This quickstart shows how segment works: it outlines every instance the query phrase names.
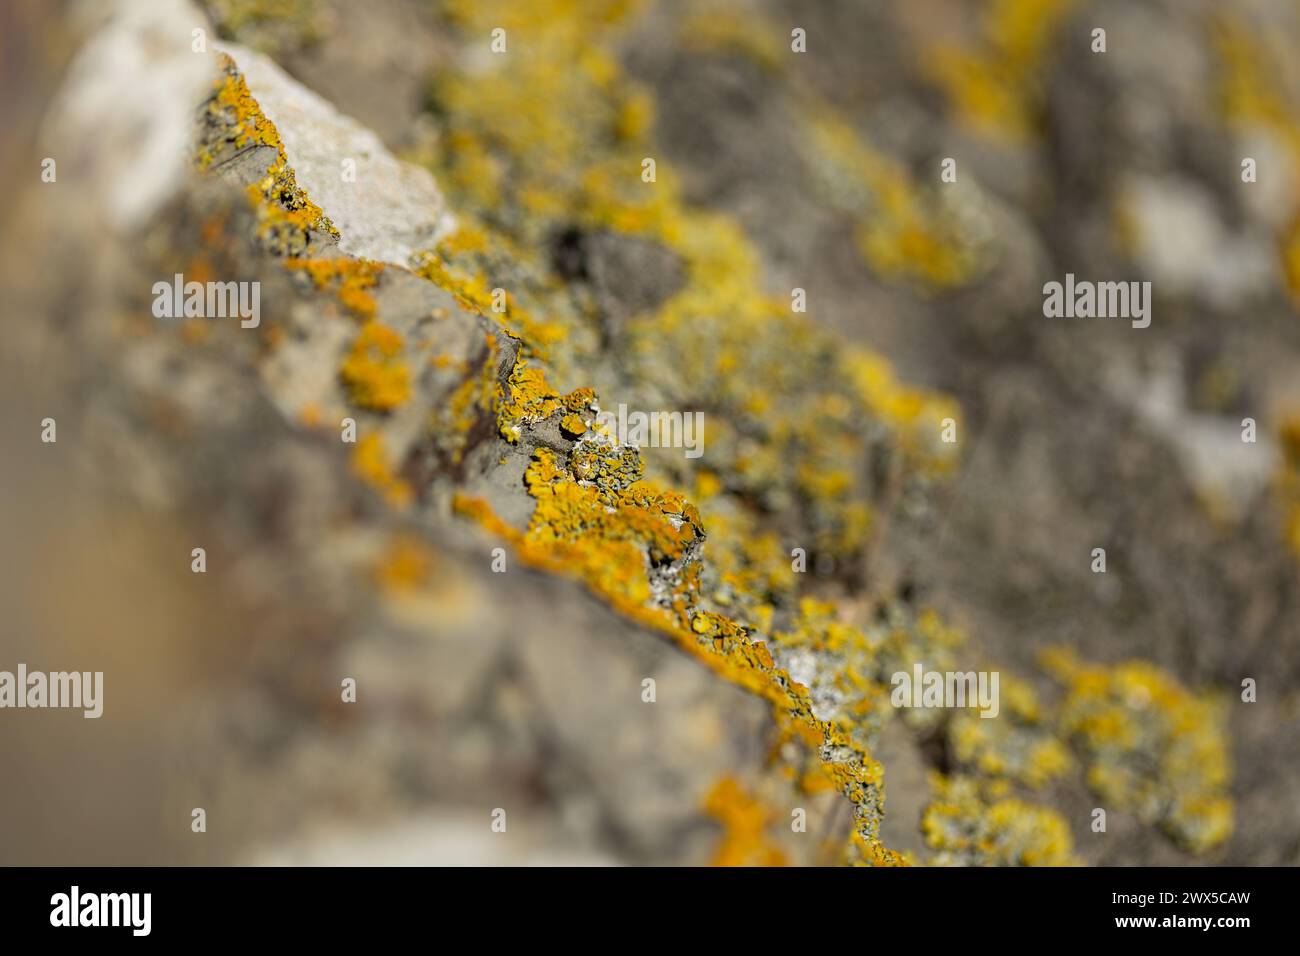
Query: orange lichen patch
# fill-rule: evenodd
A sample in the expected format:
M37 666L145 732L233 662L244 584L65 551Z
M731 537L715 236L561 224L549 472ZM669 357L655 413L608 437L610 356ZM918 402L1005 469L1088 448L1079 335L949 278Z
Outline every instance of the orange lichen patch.
M482 228L463 224L458 230L442 240L434 250L421 253L417 258L416 273L453 295L465 308L491 318L522 339L529 350L540 357L546 357L550 347L566 339L567 329L556 322L537 320L528 304L536 300L528 288L505 289L505 311L498 311L488 274L521 256L521 251L496 234L488 235Z
M282 160L271 166L262 180L248 187L247 193L258 214L259 222L259 235L267 240L271 249L285 256L297 256L305 253L312 231L321 230L337 236L337 231L333 225L297 185L294 171Z
M548 418L557 411L565 411L572 415L591 411L595 403L595 392L589 388L582 388L566 394L559 393L550 386L542 368L519 361L514 366L506 384L502 389L498 415L500 434L510 442L518 441L524 427L536 424Z
M766 834L767 829L777 815L752 796L732 776L725 776L718 781L705 798L704 810L724 828L710 865L722 867L747 866L787 866L786 854Z
M487 253L489 246L489 240L486 232L482 227L469 223L461 222L457 228L443 239L438 246L439 251L452 258L463 255L478 253Z
M306 258L292 259L285 262L285 267L307 274L317 288L333 288L342 304L357 318L364 321L375 318L377 307L372 290L377 286L379 277L385 268L383 263L345 256L337 256L328 258Z
M932 862L941 865L1060 866L1079 865L1073 854L1073 842L1067 822L1053 810L1012 797L1006 782L981 783L971 778L934 775L930 778L934 799L923 812L922 830L928 845L937 852Z
M511 69L490 72L446 70L436 78L435 93L449 118L447 163L440 176L453 190L473 197L487 209L501 207L503 199L517 199L528 186L548 181L554 185L546 191L563 194L571 186L576 170L570 158L617 141L623 104L619 67L607 47L638 4L621 1L576 3L572 0L545 5L449 0L442 6L467 35L484 36L499 26L511 37L527 37L527 42L511 47Z
M838 609L834 604L811 597L803 597L799 602L797 615L793 617L789 628L777 631L775 637L783 647L824 651L842 657L858 654L865 655L874 654L874 647L861 630L844 623L838 619Z
M377 411L389 411L403 404L410 399L412 392L409 369L401 360L404 342L400 334L376 321L369 321L361 328L340 370L340 377L348 389L352 402L360 407Z
M839 790L839 783L834 774L831 773L825 765L818 762L811 762L806 765L802 774L798 779L798 787L801 792L808 795L814 795Z
M875 461L901 461L898 480L920 490L953 467L963 427L954 402L902 385L881 357L850 349L767 293L761 255L736 219L688 207L674 171L650 139L653 102L619 68L618 23L628 11L618 4L564 2L541 10L498 0L447 0L453 20L465 29L463 57L435 77L432 92L447 123L431 161L464 227L427 254L420 273L521 337L524 356L499 391L499 433L518 443L545 420L547 440L578 437L571 452L538 451L525 477L536 508L526 529L511 528L480 500L458 496L455 509L507 540L526 564L578 578L627 617L667 636L723 677L769 701L777 728L774 754L787 778L809 788L832 785L854 805L856 862L904 863L876 839L883 806L880 766L870 757L875 731L891 712L882 679L921 660L931 670L955 670L962 635L933 614L890 605L870 624L852 603L798 602L806 579L789 568L792 544L851 568L881 526L874 505L894 502L868 479ZM983 274L993 251L986 214L967 192L923 187L906 167L882 153L816 94L795 88L810 135L797 137L827 202L854 219L861 253L879 275L929 290L958 286ZM679 260L686 282L666 303L627 322L617 347L628 390L685 408L709 408L708 469L616 447L589 418L596 408L590 391L562 393L546 381L573 381L598 351L597 309L578 284L552 281L555 235L575 227L581 233L632 234L665 247ZM1002 733L954 721L954 740L969 771L995 777L951 786L928 816L931 843L954 862L1053 863L1071 860L1068 832L1059 816L1009 795L1009 781L1035 786L1057 776L1065 760L1051 714L1009 680ZM1043 50L1071 1L1000 0L990 5L982 45L937 66L943 82L971 82L967 108L982 128L1013 137L1033 135ZM726 23L706 26L703 46L763 59L768 42ZM482 38L497 25L510 33L509 69L478 69ZM657 183L640 179L642 157L660 155ZM506 313L492 312L492 285L509 288ZM705 513L691 515L676 488L692 488ZM771 518L797 513L797 538ZM918 709L901 718L913 725L941 716ZM943 441L945 419L951 417L958 442Z
M429 584L437 563L436 557L424 542L409 535L399 535L391 539L373 570L375 580L382 590L391 594L402 594L417 591Z
M657 166L653 188L640 180L642 156L621 155L615 158L596 161L587 166L575 186L571 201L581 223L591 229L604 229L656 239L674 248L683 237L683 230L690 226L681 202L681 188L675 173L669 166Z
M871 517L865 460L880 433L871 427L876 420L899 430L908 462L919 476L941 473L953 457L952 446L940 444L941 413L953 407L937 397L905 389L887 374L863 375L863 369L887 369L883 362L830 343L784 303L762 296L756 252L733 225L708 216L692 223L683 244L690 282L657 313L628 323L628 339L634 367L654 376L655 386L715 410L709 420L709 461L714 472L726 475L728 490L751 499L801 500L813 534L808 544L837 556L852 556L866 546ZM762 436L762 441L745 440L745 436Z
M1017 144L1031 137L1037 129L1042 96L1041 72L1053 39L1079 0L992 0L984 6L981 38L970 47L943 43L925 52L924 63L929 76L945 94L959 119L982 133Z
M1079 742L1089 760L1087 775L1089 786L1103 799L1133 811L1145 822L1155 823L1192 852L1202 852L1225 841L1233 829L1233 804L1228 792L1230 766L1222 706L1214 698L1194 696L1154 665L1136 660L1109 667L1084 665L1070 649L1057 648L1043 654L1043 665L1069 689L1059 717L1062 731Z
M729 499L703 493L698 487L691 500L699 501L701 513L710 531L710 542L721 543L721 547L710 546L709 565L716 579L711 582L709 596L714 604L739 614L739 609L763 631L768 631L776 603L787 607L795 598L797 576L793 569L789 552L775 532L761 528L752 514L733 508Z
M373 432L361 438L357 443L351 458L351 470L365 483L380 492L388 503L396 507L403 507L413 500L412 490L406 482L394 474L383 436Z
M219 60L223 75L219 83L214 101L209 104L209 111L221 111L221 117L227 128L226 140L239 150L256 146L266 146L283 151L283 146L276 127L264 114L249 90L243 77L229 56L221 53ZM215 157L204 152L198 157L200 165L205 168Z
M538 501L528 530L534 541L566 541L580 548L591 544L598 552L592 555L599 562L602 546L633 542L636 546L635 574L628 574L628 583L638 588L637 595L643 601L650 598L641 555L643 550L655 564L679 560L704 533L696 509L675 493L664 492L639 481L622 488L579 484L574 475L561 466L554 453L547 449L538 449L524 476L530 495ZM627 566L616 553L610 552L612 566Z
M906 387L900 383L887 362L878 356L864 352L855 352L846 357L844 365L860 397L872 415L892 425L917 466L940 472L952 470L958 459L957 449L961 446L961 419L959 407L951 398L934 392ZM943 428L947 419L952 421L956 442L943 443Z
M581 435L587 431L587 425L579 415L575 413L571 413L561 418L561 427L567 434L576 437Z
M703 531L697 511L680 497L638 481L601 486L580 480L548 449L538 449L525 477L530 493L538 500L528 530L521 532L503 523L484 501L457 495L455 509L511 542L524 563L578 577L622 613L666 635L734 683L764 697L772 706L779 734L815 749L834 785L854 803L861 839L853 844L867 862L900 862L900 858L880 845L877 836L880 814L880 767L857 742L815 717L807 691L776 666L766 646L751 639L747 628L724 615L700 608L698 568L689 562ZM687 563L671 591L655 593L649 574L651 566Z
M463 307L481 314L492 314L492 293L485 276L481 273L465 274L448 265L449 264L435 253L425 253L416 270L418 274L454 295Z
M444 105L451 128L436 169L451 197L466 206L474 225L446 239L421 267L421 273L519 334L529 355L553 362L575 360L554 350L518 315L544 314L574 348L584 331L572 312L572 289L511 281L509 314L490 313L488 275L543 272L554 231L577 223L587 230L632 233L665 245L681 258L689 281L664 307L629 324L625 351L635 372L683 407L710 407L710 461L730 492L751 500L807 500L813 548L848 559L864 549L873 526L864 462L876 437L873 418L902 433L908 465L932 462L934 469L909 469L923 479L950 467L956 446L939 443L940 424L949 409L938 397L906 389L875 370L889 368L870 355L871 374L860 375L845 350L783 302L766 297L759 253L735 220L687 207L672 169L662 162L653 185L640 180L641 158L656 155L647 129L618 119L644 92L623 75L612 52L616 30L595 27L585 14L566 24L560 14L542 18L490 1L453 16L473 28L519 20L530 42L512 54L511 69L470 77L450 72L436 79L434 96ZM876 156L841 122L851 154L843 165L863 201L852 210L896 239L907 263L921 238L933 237L934 254L916 259L917 278L939 286L962 280L974 259L951 215L927 202L901 168ZM485 198L479 174L464 178L466 155L503 173ZM744 546L723 528L714 551L729 551ZM555 75L558 62L581 62L592 68ZM515 439L523 423L506 415L505 437ZM664 476L683 485L691 480L688 469L674 469Z
M249 199L258 212L260 233L277 254L290 256L301 255L306 249L312 233L318 231L337 237L338 233L331 222L297 185L276 127L264 114L249 90L243 77L229 56L222 54L220 58L222 73L215 94L207 103L208 143L196 155L196 164L205 170L220 156L259 146L273 149L275 153L263 179L248 188Z

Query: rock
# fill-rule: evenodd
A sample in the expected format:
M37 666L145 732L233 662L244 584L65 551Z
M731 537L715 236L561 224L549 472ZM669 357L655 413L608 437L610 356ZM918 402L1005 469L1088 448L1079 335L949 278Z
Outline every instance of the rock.
M300 184L341 232L339 250L355 256L407 267L415 253L432 247L456 226L429 171L395 159L375 134L337 109L289 76L263 54L225 43L218 48L233 56L259 105L281 133L286 154Z

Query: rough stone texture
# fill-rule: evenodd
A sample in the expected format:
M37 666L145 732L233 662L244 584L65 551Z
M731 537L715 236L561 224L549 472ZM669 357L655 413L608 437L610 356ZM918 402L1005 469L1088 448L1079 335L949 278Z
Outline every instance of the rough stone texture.
M288 159L300 184L340 230L339 248L346 254L406 266L414 252L432 247L455 226L430 172L419 167L397 161L372 131L334 109L329 103L295 81L267 57L234 44L217 46L234 57L260 107L281 133Z

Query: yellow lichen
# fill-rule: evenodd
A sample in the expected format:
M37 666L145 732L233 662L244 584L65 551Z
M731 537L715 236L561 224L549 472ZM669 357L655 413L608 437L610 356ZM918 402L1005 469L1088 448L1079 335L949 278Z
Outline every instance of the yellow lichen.
M361 481L378 491L389 504L399 507L409 504L413 498L413 493L408 483L394 474L385 441L379 433L372 433L363 437L357 442L351 458L351 468Z
M766 18L748 11L742 16L737 16L735 9L719 8L709 9L707 4L704 9L694 9L682 20L679 32L683 45L687 48L703 52L735 54L743 56L764 68L775 72L781 70L790 51L783 45L781 28Z
M927 845L937 852L932 862L939 865L1018 866L1061 866L1078 865L1073 853L1073 841L1066 821L1053 810L1010 796L1008 786L1002 782L982 784L971 778L933 774L930 781L935 797L923 812L922 829Z
M1222 843L1233 830L1233 807L1228 791L1230 764L1221 706L1214 698L1194 696L1154 665L1136 660L1109 667L1085 665L1068 649L1060 648L1044 653L1044 664L1069 690L1059 716L1063 732L1079 741L1088 759L1087 778L1090 787L1104 800L1134 812L1145 822L1155 823L1193 852L1201 852Z
M924 61L927 74L947 96L958 118L978 131L1016 144L1029 138L1037 132L1043 94L1040 73L1054 37L1079 0L991 0L983 5L980 36L971 45L939 44L925 52Z
M1279 433L1279 441L1282 451L1282 464L1276 479L1278 494L1285 512L1284 539L1295 555L1300 558L1300 414L1284 417Z
M259 146L274 150L274 156L266 168L264 177L248 188L248 195L259 216L259 232L268 242L269 247L278 254L292 256L306 252L313 231L337 237L338 233L331 222L298 186L278 132L252 96L243 77L229 56L221 54L222 77L206 108L210 135L195 160L201 168L208 168L217 158L219 151L238 151Z
M948 737L956 762L987 776L1006 777L1036 789L1059 777L1071 767L1072 761L1066 747L1054 734L1048 715L1031 686L1004 671L1000 673L1000 710L997 718L989 719L974 713L957 713L948 727Z
M787 864L786 854L767 835L767 829L776 815L747 792L734 777L726 776L717 781L706 797L704 803L705 811L724 828L710 865L722 867L745 866L783 866Z
M328 258L312 258L290 259L285 264L287 268L306 273L317 288L333 288L341 303L358 319L364 321L374 318L377 312L377 304L373 295L379 276L385 268L384 264L362 259L344 256L337 256Z
M853 862L903 863L878 841L883 798L881 766L871 757L874 735L891 713L882 680L921 659L934 669L953 669L962 636L933 613L892 609L885 623L868 627L847 607L805 598L808 577L791 571L790 545L852 567L878 531L871 471L878 452L899 453L904 481L922 486L952 471L961 442L945 442L944 431L962 432L961 416L951 399L902 385L882 357L845 345L768 293L760 253L734 218L688 206L678 176L650 139L653 102L619 67L617 44L631 10L618 2L537 9L510 3L453 1L443 6L466 32L464 62L450 62L433 80L432 95L448 127L430 161L465 226L422 258L419 273L521 338L521 354L497 398L497 429L516 444L543 425L577 441L568 453L538 448L524 478L535 508L526 528L510 527L484 501L458 495L455 509L508 541L526 564L578 578L627 617L664 634L726 678L771 703L779 743L774 758L791 779L843 792L856 813L849 854ZM978 214L922 187L819 98L801 88L809 163L831 204L854 219L863 256L878 274L926 289L946 289L973 280L990 262ZM682 408L708 408L708 472L679 456L619 448L596 426L578 431L598 406L590 388L565 393L547 380L568 381L603 358L599 310L579 283L557 282L552 257L556 234L574 229L658 243L679 260L685 280L668 300L626 322L618 348L627 387ZM1035 787L1058 776L1068 761L1048 710L1009 681L1007 734L954 724L954 737L970 770L1000 779L975 782L977 805L957 801L962 852L970 862L1060 863L1072 861L1068 830L1059 816L995 789L1015 780ZM1067 4L1054 2L1041 25L1027 21L1023 0L996 9L981 70L1001 51L1018 77L1035 76L1041 50ZM478 69L473 46L498 25L512 36L509 69ZM1027 81L1027 97L990 111L996 123L1024 135L1032 126L1034 83ZM753 54L737 31L715 30L704 46ZM772 514L797 516L797 541L778 535ZM807 667L806 688L780 666L794 653ZM660 156L655 183L641 180L641 160ZM492 287L508 288L509 309L493 312ZM903 719L934 724L938 715L915 713ZM930 815L936 840L945 810ZM678 489L694 489L698 511Z
M565 432L573 436L579 436L587 431L587 425L579 415L575 413L571 413L561 418L561 426Z
M340 370L340 377L347 387L352 402L362 408L378 411L389 411L407 402L412 394L409 370L401 358L405 341L398 333L377 321L372 320L361 327Z
M750 628L770 625L774 601L788 601L796 583L781 545L744 501L804 499L813 530L809 547L848 557L864 548L872 527L864 462L881 436L875 422L904 434L909 463L934 461L936 474L954 456L937 439L951 404L899 385L871 355L846 350L783 302L765 296L758 252L732 219L687 207L672 169L661 162L653 185L640 180L641 159L652 154L644 91L623 76L611 50L626 11L613 4L596 17L552 10L544 17L504 3L447 6L468 32L515 25L530 41L512 54L511 69L473 74L448 68L434 80L434 96L449 124L435 171L473 226L425 256L419 272L477 310L501 320L522 339L524 355L501 390L498 419L501 436L513 442L553 415L567 434L584 436L566 461L542 450L528 469L528 488L538 503L524 532L503 526L483 503L461 498L457 507L510 539L526 559L580 577L624 612L667 633L734 680L772 700L780 728L817 755L810 779L831 780L857 807L856 850L867 862L900 862L876 838L881 802L879 765L869 755L865 733L814 718L806 690L788 679ZM634 378L643 372L684 405L708 405L712 491L719 529L709 543L717 576L693 552L704 522L686 513L686 500L642 479L641 457L601 445L575 428L594 408L590 390L566 394L549 386L542 361L579 368L596 343L568 288L554 285L543 269L554 233L576 222L586 230L633 234L665 245L683 261L686 285L657 311L629 323L626 346ZM905 239L908 229L938 228L942 220L909 205L902 174L888 201ZM509 313L492 313L489 275L506 274L511 273ZM548 332L544 341L518 315L544 314L564 335ZM959 266L938 264L929 274L938 282L958 279ZM670 587L655 563L681 564ZM863 686L854 706L864 710L876 691ZM676 468L661 476L675 483L690 477ZM563 339L566 353L547 347Z
M829 201L855 215L858 221L857 241L864 258L884 277L916 281L926 288L948 288L973 278L985 258L972 237L960 209L943 206L944 193L924 193L903 168L868 145L849 124L830 111L822 111L809 118L810 163L819 176Z
M524 562L558 572L577 575L626 615L664 633L733 682L766 698L772 705L779 732L823 753L826 773L860 812L853 846L860 862L899 863L900 858L880 845L878 836L880 769L857 744L814 716L806 691L775 666L766 648L748 638L745 628L720 615L707 615L703 634L693 628L696 577L687 574L679 588L650 604L653 593L645 574L653 553L661 560L680 558L703 529L687 522L697 520L684 501L633 484L615 496L574 486L549 452L542 452L530 468L529 491L542 496L528 531L522 534L499 520L483 501L458 495L456 509L511 541Z
M584 388L562 395L550 387L543 369L520 361L515 364L502 391L498 414L500 434L510 442L517 441L523 427L536 424L548 418L557 411L565 411L570 424L575 424L577 413L589 411L594 406L595 396L591 389ZM575 435L581 432L571 430Z
M390 540L374 569L375 580L382 589L391 594L402 594L416 591L428 584L437 562L434 553L419 539L410 535L401 535Z

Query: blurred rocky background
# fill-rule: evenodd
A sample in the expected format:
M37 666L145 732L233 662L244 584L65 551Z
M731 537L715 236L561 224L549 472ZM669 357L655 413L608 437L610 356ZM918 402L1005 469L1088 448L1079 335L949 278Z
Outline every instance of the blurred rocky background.
M1300 66L1300 10L1279 0L918 0L902 3L370 0L15 2L0 9L1 171L10 187L0 246L0 430L3 434L0 668L104 670L105 717L90 722L74 711L0 711L0 863L312 863L580 864L841 863L1295 864L1300 856L1300 325ZM914 665L1003 672L1001 717L892 712L888 674ZM624 456L593 434L592 412L619 405L706 412L706 453L695 463L671 448ZM1153 283L1152 324L1044 318L1042 285L1065 277ZM152 286L180 272L189 281L259 281L262 320L154 317Z

